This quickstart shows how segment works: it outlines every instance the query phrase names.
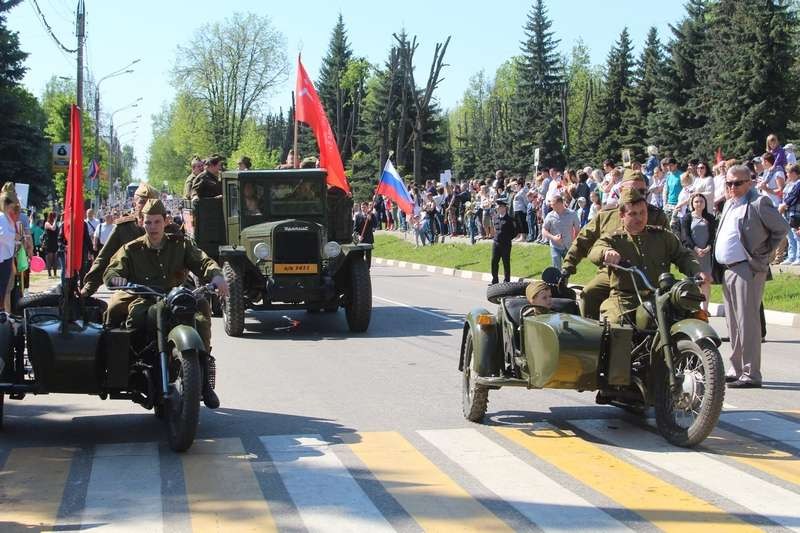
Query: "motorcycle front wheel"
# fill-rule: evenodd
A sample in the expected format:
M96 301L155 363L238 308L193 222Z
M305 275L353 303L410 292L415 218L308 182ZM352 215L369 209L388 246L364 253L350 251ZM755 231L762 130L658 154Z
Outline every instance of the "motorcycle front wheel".
M202 374L198 353L192 349L181 352L173 348L169 371L169 397L165 407L169 446L173 451L180 452L188 450L193 443L198 425L201 394L201 378Z
M676 354L673 360L673 366L678 384L676 391L671 391L667 367L662 358L656 358L654 394L656 421L659 432L672 444L684 447L691 447L703 441L711 432L717 424L723 405L725 389L724 378L724 367L720 353L711 343L705 343L701 346L692 341L684 339L676 342Z

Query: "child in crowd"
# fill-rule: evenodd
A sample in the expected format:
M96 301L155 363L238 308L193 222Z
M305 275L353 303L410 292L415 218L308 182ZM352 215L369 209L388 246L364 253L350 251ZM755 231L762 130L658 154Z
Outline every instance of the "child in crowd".
M530 283L526 289L526 298L530 307L526 309L523 316L532 316L545 314L551 312L552 296L550 286L542 280L538 280Z

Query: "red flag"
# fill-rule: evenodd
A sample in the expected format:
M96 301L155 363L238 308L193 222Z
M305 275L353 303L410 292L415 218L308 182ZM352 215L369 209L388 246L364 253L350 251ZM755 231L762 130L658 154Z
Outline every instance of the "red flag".
M723 161L723 155L720 147L719 146L716 152L716 159L715 163L717 164Z
M314 133L320 150L320 167L327 169L327 185L341 188L349 194L350 190L344 170L337 144L323 107L312 82L309 78L299 58L296 86L296 106L295 115L296 119L309 125Z
M80 270L82 261L82 247L84 236L84 221L83 208L84 204L83 191L83 172L81 138L81 114L77 106L71 105L71 130L70 134L71 152L67 180L64 219L64 234L67 242L66 253L66 265L65 277L70 278Z

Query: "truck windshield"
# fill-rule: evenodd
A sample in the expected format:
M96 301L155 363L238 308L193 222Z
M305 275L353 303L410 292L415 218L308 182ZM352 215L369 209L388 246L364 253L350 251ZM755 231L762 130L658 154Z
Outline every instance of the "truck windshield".
M323 192L324 184L320 181L301 180L270 182L268 199L269 203L269 210L270 216L322 215L323 211Z

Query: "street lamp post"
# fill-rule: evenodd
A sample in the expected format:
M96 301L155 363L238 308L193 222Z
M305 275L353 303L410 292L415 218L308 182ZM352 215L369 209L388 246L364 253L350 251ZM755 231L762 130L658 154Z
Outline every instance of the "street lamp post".
M134 71L131 67L140 61L140 59L135 59L125 66L99 79L95 85L95 133L94 160L99 162L99 138L100 116L100 86L103 81L126 74L133 73ZM98 202L99 188L99 176L96 176L95 180L95 202Z
M111 113L111 117L109 123L109 160L108 169L109 183L111 183L112 175L114 152L114 116L118 113L133 108L137 108L143 98L139 97L131 103L118 109ZM136 119L140 118L142 115L137 115Z

